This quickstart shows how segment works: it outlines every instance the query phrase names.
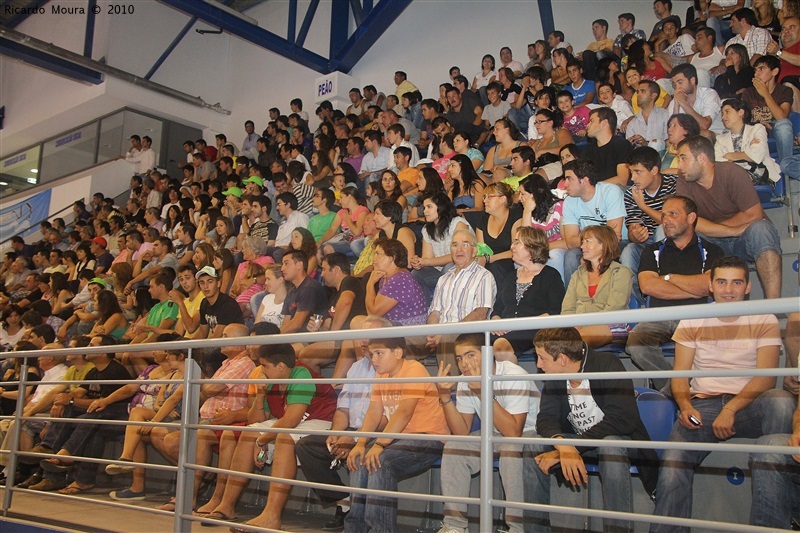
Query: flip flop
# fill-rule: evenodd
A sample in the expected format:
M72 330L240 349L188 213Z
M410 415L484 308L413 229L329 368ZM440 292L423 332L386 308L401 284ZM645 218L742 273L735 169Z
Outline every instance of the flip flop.
M48 459L43 459L40 463L41 468L46 472L55 473L62 473L70 470L74 465L75 461L68 462L55 458Z
M235 521L237 517L229 517L223 513L218 511L214 511L205 515L205 518L230 522ZM209 522L201 521L201 526L206 527L217 527L217 525Z
M68 495L74 495L82 493L90 490L94 488L94 485L87 487L83 488L79 487L74 483L58 491L58 493Z
M176 501L174 497L167 502L161 505L156 507L156 509L161 510L173 512L175 511L175 507Z

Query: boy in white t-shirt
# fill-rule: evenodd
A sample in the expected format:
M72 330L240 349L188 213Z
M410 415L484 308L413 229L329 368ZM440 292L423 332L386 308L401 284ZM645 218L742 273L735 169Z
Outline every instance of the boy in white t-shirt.
M522 376L519 381L498 381L493 384L493 395L482 395L480 382L460 382L457 386L455 403L451 396L455 383L438 383L439 403L443 408L448 426L453 435L480 435L480 430L472 431L475 415L479 416L482 398L491 399L493 407L494 434L505 437L536 437L535 427L539 404L539 393L532 381ZM444 496L459 497L469 497L470 477L480 472L480 442L448 442L444 448L441 466L442 492ZM500 444L495 447L495 451L500 457L500 474L506 499L510 501L523 501L522 462L522 445ZM481 376L483 334L461 334L455 340L455 360L463 376ZM467 508L465 504L445 503L443 526L439 533L465 533L468 527ZM495 361L494 366L494 375L518 375L528 377L528 373L521 367L509 361ZM507 508L505 518L511 532L523 532L522 510ZM450 366L440 362L438 376L450 376Z

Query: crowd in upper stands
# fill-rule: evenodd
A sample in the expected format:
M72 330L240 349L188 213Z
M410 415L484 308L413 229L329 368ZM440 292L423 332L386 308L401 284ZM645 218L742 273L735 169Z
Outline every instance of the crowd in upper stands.
M78 494L93 487L98 465L73 460L75 456L101 457L105 441L124 434L124 451L106 470L111 474L133 471L133 484L110 495L120 501L144 499L145 470L124 464L146 462L147 442L177 463L181 433L160 427L69 424L69 417L169 422L180 419L185 350L127 351L126 346L166 341L476 321L745 300L753 265L765 298L781 297L781 238L762 208L755 186L771 185L792 169L800 79L800 2L784 0L778 10L767 0L696 0L683 22L668 0L653 1L658 22L648 37L630 12L618 16L619 35L604 18L592 22L593 42L583 51L574 50L561 30L528 45L525 65L506 47L484 56L471 79L454 66L436 95L422 95L406 72L395 72L392 91L353 87L345 110L323 101L315 111L320 125L312 132L302 100L292 99L288 115L273 107L261 135L248 119L241 144L218 133L213 142L186 140L178 177L159 170L149 137L132 136L125 158L136 167L124 202L100 194L73 203L73 221L43 221L37 243L14 237L0 267L0 344L5 351L109 345L111 354L40 358L29 367L25 416L43 413L67 419L62 423L25 422L19 449L58 455L23 468L23 488ZM623 370L615 356L594 349L616 344L643 370L777 367L782 339L774 316L583 326L578 329L492 332L496 374L524 374L517 358L534 354L543 373ZM339 393L327 385L202 385L201 424L469 435L481 404L479 383L420 385L347 384ZM271 463L273 477L295 478L298 457L307 478L343 486L334 466L349 466L351 485L392 490L400 479L425 471L441 456L444 495L460 496L479 466L476 447L462 443L200 430L197 463L209 464L217 451L220 468L243 473ZM479 375L482 335L435 335L419 338L232 346L194 356L213 379L286 379L318 377L326 366L334 377L423 377L431 374L417 361L436 356L440 375ZM623 469L619 465L620 448L502 446L500 468L507 499L549 503L549 477L556 464L571 485L586 483L583 457L598 456L606 510L632 511L628 462L640 463L645 490L656 497L656 515L691 516L691 468L705 456L668 451L660 461L646 450L622 449ZM504 436L648 439L637 414L630 380L549 382L540 395L530 380L496 382L493 397L495 431ZM710 441L785 434L800 445L796 378L785 379L786 392L774 389L776 378L654 379L653 385L675 399L681 414L673 432L676 439ZM395 531L396 507L385 499L319 490L318 496L338 509L327 530ZM201 516L230 520L247 479L219 475L211 500L195 510ZM250 523L276 529L292 486L272 483L264 512ZM549 531L548 514L508 510L504 518L512 531ZM790 512L772 512L754 495L753 524L788 527ZM448 503L442 533L466 531L466 507ZM797 365L798 315L791 315L787 329L787 365ZM131 379L174 379L175 385L91 385L93 379ZM2 414L13 414L18 391L2 389ZM3 382L19 378L19 359L3 363ZM663 356L661 345L676 341L674 364ZM631 522L608 520L608 530L628 531ZM204 480L203 472L196 473L195 500ZM81 385L58 385L61 380L87 380ZM653 531L678 531L673 526L653 525ZM2 450L11 446L6 426Z

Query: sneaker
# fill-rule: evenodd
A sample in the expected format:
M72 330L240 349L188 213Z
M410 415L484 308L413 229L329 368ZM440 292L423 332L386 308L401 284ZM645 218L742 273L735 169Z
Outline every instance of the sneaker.
M448 524L443 524L441 529L439 529L437 533L467 533L467 529L455 527Z
M114 464L110 464L105 467L106 473L112 476L130 472L134 470L135 466ZM116 461L131 462L130 460L121 458Z
M341 506L337 506L335 515L333 519L324 525L321 529L324 531L338 532L344 530L344 522L347 515L350 511L344 512Z
M109 497L114 500L119 501L130 501L145 500L145 492L134 492L129 489L124 489L110 492Z

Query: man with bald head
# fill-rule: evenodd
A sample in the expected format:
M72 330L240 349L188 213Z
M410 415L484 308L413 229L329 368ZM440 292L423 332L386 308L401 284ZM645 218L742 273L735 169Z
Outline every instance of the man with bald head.
M246 349L249 328L243 324L232 323L222 327L222 338L242 338L242 344L222 347L220 351L225 359L210 379L222 382L202 384L201 389L201 397L206 398L200 409L199 424L244 426L247 422L247 384L229 384L229 380L247 379L255 366ZM167 432L162 428L153 428L151 440L158 450L173 463L177 464L180 445L180 432ZM207 466L211 464L214 445L218 445L222 431L202 429L197 432L196 443L197 447L196 463ZM195 500L204 474L201 470L195 474L194 495Z
M497 290L494 278L490 272L476 262L477 246L475 234L467 230L458 230L453 233L451 244L451 255L455 266L439 278L434 293L428 316L428 324L448 323L487 320L494 303ZM430 351L436 351L438 360L451 365L451 374L457 372L452 346L455 336L434 335L427 338L427 345Z

